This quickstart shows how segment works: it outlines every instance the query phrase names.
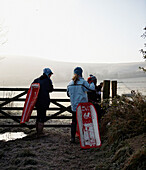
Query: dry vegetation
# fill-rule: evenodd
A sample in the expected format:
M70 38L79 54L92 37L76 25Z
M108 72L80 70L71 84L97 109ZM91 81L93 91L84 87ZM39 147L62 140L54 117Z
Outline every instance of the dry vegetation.
M101 122L101 132L103 139L103 141L106 141L111 157L109 164L109 169L113 169L113 164L115 168L116 169L137 169L135 170L140 169L140 170L145 169L144 158L146 155L146 150L144 144L146 140L145 135L145 131L146 125L145 127L146 115L146 97L142 96L142 95L138 93L132 97L128 99L125 97L121 97L114 99L112 104L107 110L107 112L103 118ZM106 164L105 162L104 167Z

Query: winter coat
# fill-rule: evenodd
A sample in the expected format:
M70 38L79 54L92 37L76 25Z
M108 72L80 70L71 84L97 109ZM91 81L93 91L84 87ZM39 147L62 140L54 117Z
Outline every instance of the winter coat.
M89 102L93 103L96 102L97 104L98 95L97 86L95 86L95 91L91 91L86 94L88 94L88 98Z
M95 86L94 83L92 83L90 84L81 77L79 77L79 79L75 85L73 80L72 79L67 87L67 91L68 95L70 98L72 111L75 112L76 112L76 109L79 103L89 102L88 101L88 99L87 92L91 90L95 90Z
M42 76L34 80L33 83L38 83L40 84L40 88L36 104L36 108L40 108L42 107L46 109L49 107L50 102L50 98L49 93L53 91L53 87L51 79L47 76L46 75L42 75Z

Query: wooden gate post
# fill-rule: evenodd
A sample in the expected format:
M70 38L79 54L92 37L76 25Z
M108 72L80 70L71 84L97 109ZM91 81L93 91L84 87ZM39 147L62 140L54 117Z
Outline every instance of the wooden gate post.
M103 87L103 99L109 99L110 95L110 80L104 80Z
M112 81L111 85L112 87L112 97L113 99L116 95L117 97L117 81Z

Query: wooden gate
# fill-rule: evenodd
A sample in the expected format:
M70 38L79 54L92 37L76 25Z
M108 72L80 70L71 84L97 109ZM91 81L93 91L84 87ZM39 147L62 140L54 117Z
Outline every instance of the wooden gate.
M13 93L18 93L11 96L12 95L7 95L3 94L3 96L4 97L0 97L0 127L24 127L33 128L35 127L35 123L31 124L28 122L24 124L20 124L21 115L16 115L16 114L18 111L22 113L23 108L22 106L20 107L13 106L15 102L18 102L24 105L25 97L28 91L28 88L0 88L0 92L2 93L6 93L6 94L10 92ZM49 114L50 113L48 117L47 115L47 120L54 119L71 119L72 117L72 115L71 114L67 116L65 115L60 115L65 112L71 113L71 107L69 103L68 106L64 106L64 102L69 102L71 101L67 98L61 98L59 99L53 98L49 101L56 107L50 107L48 110ZM45 127L70 127L70 124L47 124L46 122ZM54 88L53 93L66 93L66 89L55 89ZM16 123L14 124L8 124L4 123L7 121L3 121L4 119L8 120L9 119L14 120L12 121ZM36 119L36 114L34 117L33 115L29 118L32 119ZM51 114L51 111L53 111L56 113ZM10 113L10 111L15 111L14 113ZM36 110L36 108L33 109ZM0 95L2 96L2 94ZM15 112L15 116L14 114Z

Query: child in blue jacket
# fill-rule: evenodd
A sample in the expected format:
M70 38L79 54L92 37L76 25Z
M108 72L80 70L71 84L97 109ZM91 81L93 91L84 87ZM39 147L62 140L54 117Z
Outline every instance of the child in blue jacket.
M79 103L83 103L88 102L88 98L87 93L88 91L95 90L95 86L94 83L89 84L82 76L82 73L83 71L81 67L76 67L74 70L74 75L72 79L68 85L67 88L67 93L70 98L71 103L72 115L71 132L71 143L75 143L76 126L77 122L76 117L76 110Z

